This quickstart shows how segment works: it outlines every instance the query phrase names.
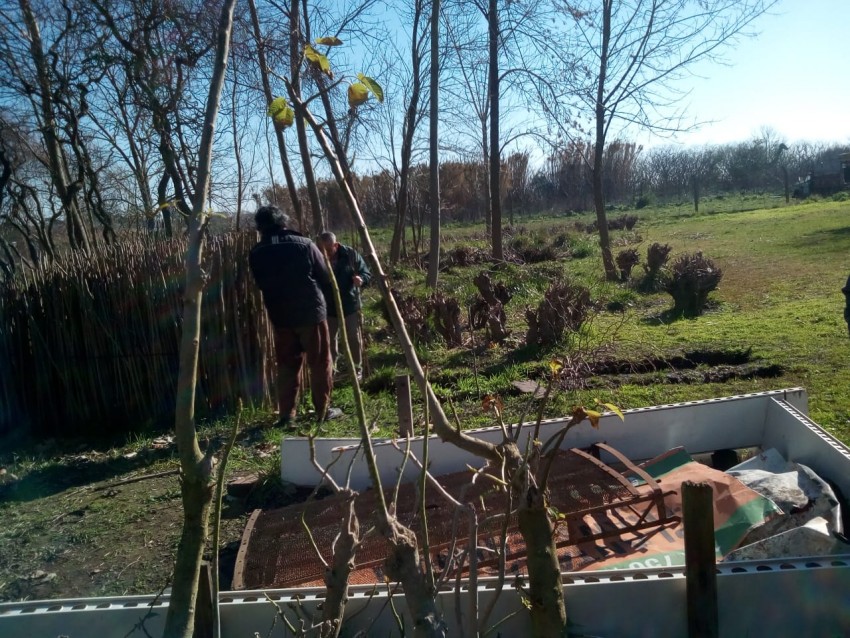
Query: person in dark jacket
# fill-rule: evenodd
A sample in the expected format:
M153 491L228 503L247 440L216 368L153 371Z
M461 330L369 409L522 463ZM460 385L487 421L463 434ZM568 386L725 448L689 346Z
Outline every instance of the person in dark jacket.
M358 380L362 380L362 336L360 326L360 316L361 304L360 291L362 287L368 286L371 280L371 273L363 257L352 247L339 243L333 232L323 232L319 239L319 245L329 256L340 293L348 343L351 351ZM328 322L331 340L331 356L335 369L337 365L339 321L334 301L329 297L327 301L328 309Z
M841 290L845 297L845 302L844 317L845 321L848 325L848 333L850 336L850 277L849 275L847 281L845 285Z
M332 387L332 371L326 302L323 290L331 285L323 256L311 240L288 228L288 217L275 206L262 206L255 213L255 225L262 239L250 252L249 263L253 276L262 293L268 316L273 328L278 374L278 402L280 413L279 427L289 427L296 414L296 400L300 387L300 372L305 359L310 371L312 401L319 419L334 418L342 412L329 406Z

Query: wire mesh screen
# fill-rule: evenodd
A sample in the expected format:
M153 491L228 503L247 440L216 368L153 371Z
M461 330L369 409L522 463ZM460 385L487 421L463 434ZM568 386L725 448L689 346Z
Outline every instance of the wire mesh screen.
M383 562L388 554L387 542L376 532L364 533L372 527L377 506L376 492L369 490L355 496L335 495L319 500L257 513L246 528L234 578L233 589L249 589L323 585L324 568L315 551L320 551L325 561L331 562L333 544L352 499L363 539L355 557L356 567L349 580L353 584L381 583L384 579ZM661 492L656 483L615 451L604 446L622 461L629 475L642 475L637 487L623 475L582 450L561 451L553 465L549 481L549 504L555 524L554 536L564 570L578 569L605 552L601 539L635 538L668 521ZM507 490L491 468L474 477L471 470L436 477L439 483L456 501L474 506L478 521L476 555L480 574L494 573L498 567L497 552L504 544L507 570L523 574L525 548L515 513L506 516L517 504L510 504ZM431 557L435 570L463 569L463 561L457 560L470 542L469 512L453 505L431 485L425 489L425 513ZM399 521L413 530L423 547L423 519L417 483L402 484L395 499L390 489L384 498L394 505Z

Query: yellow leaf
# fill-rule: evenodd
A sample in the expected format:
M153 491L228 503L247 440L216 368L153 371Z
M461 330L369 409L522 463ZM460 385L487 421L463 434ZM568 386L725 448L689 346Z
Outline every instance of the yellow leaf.
M606 408L610 411L615 413L623 422L624 420L624 416L622 412L619 407L614 404L610 403L598 402L598 403Z
M273 118L283 109L287 107L288 103L284 97L275 97L269 105L267 111L267 115Z
M315 43L319 45L332 46L339 46L343 44L343 41L338 38L334 36L327 36L316 39Z
M549 362L549 367L553 374L557 374L561 370L563 366L562 366L561 362L556 359L554 359Z
M327 75L332 78L333 76L330 69L330 63L328 58L314 49L311 45L307 44L304 51L306 57L309 62L319 67L319 69Z
M294 111L290 106L286 106L275 115L273 119L275 123L280 125L286 128L290 126L294 123Z
M592 410L588 410L584 410L586 416L594 428L598 429L599 422L600 416L601 418L601 413Z
M322 54L317 51L309 44L307 44L304 49L304 53L307 60L313 63L318 63L319 60Z
M384 93L382 88L378 82L372 78L364 75L363 73L358 73L357 77L363 85L365 85L372 94L374 94L379 103L382 103L384 98Z
M368 90L366 86L358 82L356 82L348 86L348 100L350 107L354 108L363 104L368 100Z

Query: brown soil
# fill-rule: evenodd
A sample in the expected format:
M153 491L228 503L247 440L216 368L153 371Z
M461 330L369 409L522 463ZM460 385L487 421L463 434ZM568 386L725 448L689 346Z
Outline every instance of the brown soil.
M172 443L165 449L126 453L134 458L89 451L59 456L27 472L7 461L7 472L0 459L0 588L0 601L145 594L156 593L168 586L182 523L182 508L176 460ZM243 498L226 497L223 509L220 539L221 589L230 589L236 550L248 516L252 507L287 504L294 495L281 490L280 480L271 474ZM255 444L248 440L241 442L249 454L260 446L264 455L270 456L268 443ZM274 467L273 457L265 466ZM143 480L124 482L142 476Z

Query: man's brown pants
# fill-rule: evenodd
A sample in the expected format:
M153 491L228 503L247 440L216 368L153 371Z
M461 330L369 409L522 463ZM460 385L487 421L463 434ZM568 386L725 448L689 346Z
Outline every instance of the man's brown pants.
M288 416L295 417L297 396L300 389L301 379L300 372L305 359L309 370L312 400L318 418L323 418L329 405L332 386L332 369L328 326L326 320L316 324L293 327L274 327L274 336L278 376L278 404L281 418Z

